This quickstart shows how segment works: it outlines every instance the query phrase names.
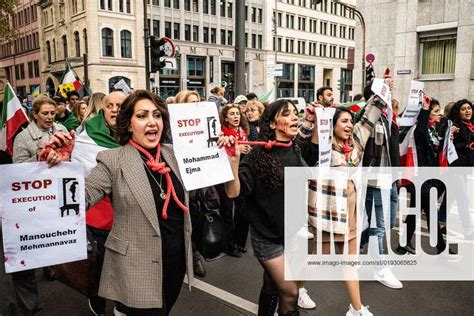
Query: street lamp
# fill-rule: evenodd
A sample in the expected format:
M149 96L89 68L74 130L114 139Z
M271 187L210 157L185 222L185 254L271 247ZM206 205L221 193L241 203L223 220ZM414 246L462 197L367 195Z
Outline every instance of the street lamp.
M361 83L362 85L361 89L363 94L366 83L365 70L365 54L366 38L366 34L365 21L361 12L359 11L353 6L343 3L338 0L333 0L333 2L338 3L345 8L346 8L354 13L359 19L361 24L362 32L362 79Z

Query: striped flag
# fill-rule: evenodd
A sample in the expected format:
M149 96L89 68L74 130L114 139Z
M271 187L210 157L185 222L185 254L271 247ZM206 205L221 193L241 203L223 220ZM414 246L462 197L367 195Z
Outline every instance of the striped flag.
M28 118L25 113L22 107L20 102L14 92L13 89L8 82L4 91L4 99L3 103L2 114L0 118L0 149L11 155L13 154L13 139L16 134L22 125L29 122Z
M85 122L83 131L76 137L75 146L72 155L72 161L82 163L85 168L86 177L96 165L96 157L99 152L109 149L119 147L119 145L111 135L105 120L103 109L101 109L98 114ZM90 208L86 214L86 220L87 224L99 229L108 230L112 229L113 219L113 210L110 200L107 196L97 204Z
M40 93L40 85L38 85L38 86L34 88L34 89L31 93L33 97L37 97Z
M354 113L356 113L365 106L366 102L362 100L358 100L360 101L354 101L342 104L341 104L337 107L347 109L353 112Z
M69 63L66 63L66 68L60 81L61 82L58 88L57 95L61 95L65 98L67 97L67 93L71 91L76 91L80 93L82 96L83 90L82 92L83 85L78 78L76 74L72 68Z
M405 137L403 141L400 145L400 165L406 167L413 167L418 166L417 157L416 146L415 142L414 133L416 126L415 125L410 128Z

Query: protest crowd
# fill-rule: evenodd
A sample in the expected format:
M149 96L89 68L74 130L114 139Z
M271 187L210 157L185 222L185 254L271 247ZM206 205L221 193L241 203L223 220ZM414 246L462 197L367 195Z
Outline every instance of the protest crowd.
M224 243L215 251L238 259L252 247L254 255L262 267L263 281L258 302L258 315L300 315L300 309L314 309L322 293L307 293L305 282L284 280L284 167L320 166L320 140L316 123L321 109L333 108L331 153L327 163L332 167L385 167L414 166L412 159L407 158L406 147L414 148L417 167L474 166L474 123L472 102L466 99L455 100L444 106L436 100L436 91L423 91L417 120L413 126L400 126L397 99L389 106L372 90L369 82L363 94L357 96L357 108L335 105L331 86L317 89L316 101L307 104L303 117L291 100L281 99L271 102L260 100L256 94L239 95L235 100L225 100L225 86L212 87L208 101L216 104L222 129L216 144L225 148L234 179L228 182L188 192L184 187L174 150L168 107L172 104L188 105L205 100L195 91L183 91L165 100L146 90L137 90L127 94L120 90L106 94L99 92L84 97L75 90L66 95L40 96L33 101L28 120L12 138L12 151L0 151L2 164L45 161L52 169L63 161L80 162L86 170L85 187L87 238L94 251L94 261L86 267L92 272L79 277L90 279L91 286L84 293L92 315L105 315L107 299L115 304L114 315L168 315L179 298L184 279L191 285L194 277L205 278L210 272L205 262L212 250L194 240L194 233L202 223L195 218L203 208L218 209L225 230ZM357 209L355 184L350 182L346 191L349 253L353 254L367 246L370 236L377 236L380 253L384 253L385 226L381 188L368 185L365 209ZM6 274L3 265L0 270L12 283L10 296L0 299L5 315L34 315L41 307L34 269ZM328 185L322 196L317 194L317 184L314 180L309 186L308 209L309 221L307 229L295 229L307 239L316 238L316 197L330 200L335 188ZM367 296L359 290L359 280L344 281L347 291L348 315L372 315L366 304ZM445 243L447 208L444 200L438 210L436 253L449 252L456 256L455 250L447 249ZM403 285L387 265L374 269L374 279L389 288L402 289ZM376 216L376 226L362 232L361 243L357 244L356 215L361 212ZM66 273L79 273L64 264L42 269L46 279L60 279ZM416 254L410 242L415 232L415 215L405 218L408 228L408 244L397 248L400 254ZM399 187L394 184L390 192L390 228L396 225ZM422 192L422 211L429 218L429 188ZM447 147L451 141L458 155L456 160L447 162ZM330 240L327 232L323 231L323 253L330 253ZM345 233L335 235L336 250L342 251ZM473 232L467 223L464 232L465 238L472 240ZM388 74L384 79L390 89L396 89Z

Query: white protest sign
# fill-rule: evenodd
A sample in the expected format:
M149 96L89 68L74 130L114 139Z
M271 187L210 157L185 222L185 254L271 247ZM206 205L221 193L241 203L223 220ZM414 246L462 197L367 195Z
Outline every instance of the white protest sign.
M373 92L377 95L384 101L387 106L387 116L389 127L388 131L391 132L392 117L393 113L392 106L392 96L390 88L385 79L375 78L373 81L372 87L371 88Z
M268 64L267 67L267 76L272 77L276 77L283 76L283 64Z
M452 164L452 162L456 161L458 158L457 152L452 139L451 138L452 135L451 128L453 125L451 120L448 120L448 127L446 133L445 142L446 140L448 141L447 154L447 159L449 164Z
M87 250L84 179L84 173L82 165L77 163L63 163L53 168L48 168L47 163L25 163L0 166L0 172L2 176L0 184L0 200L4 248L4 257L5 269L7 273L87 259Z
M125 79L121 79L121 80L117 82L114 86L115 89L118 89L123 91L124 93L128 95L132 93L132 91L128 85L124 80Z
M410 90L408 102L405 110L402 115L400 121L399 119L400 126L412 126L416 124L417 119L418 115L423 103L422 97L422 92L424 88L424 82L412 80Z
M169 104L170 122L172 134L174 151L177 159L180 172L185 188L189 191L233 180L233 174L224 148L219 149L217 145L217 140L221 132L221 128L218 113L214 102L202 102L198 103L176 104Z
M323 108L317 107L319 108L315 108L317 119L316 123L318 131L319 155L319 166L330 166L331 162L332 148L333 124L332 120L336 109L332 107Z

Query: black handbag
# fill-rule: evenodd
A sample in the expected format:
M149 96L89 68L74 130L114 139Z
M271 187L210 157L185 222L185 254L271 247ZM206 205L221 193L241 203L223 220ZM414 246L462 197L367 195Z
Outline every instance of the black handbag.
M193 229L192 232L192 240L194 245L203 257L207 260L212 260L221 257L226 249L226 235L224 227L224 223L219 213L219 195L214 187L205 188L196 190L191 198L190 207L190 211Z

